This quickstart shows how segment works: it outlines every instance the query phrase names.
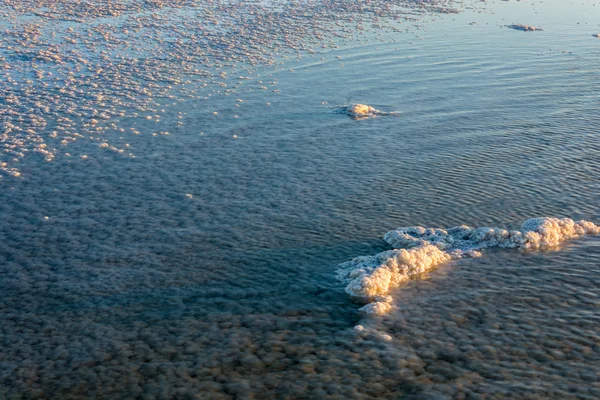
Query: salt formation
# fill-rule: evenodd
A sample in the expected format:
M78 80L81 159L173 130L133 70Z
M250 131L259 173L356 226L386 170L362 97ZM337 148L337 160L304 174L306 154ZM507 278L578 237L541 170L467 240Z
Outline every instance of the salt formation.
M543 29L539 27L531 26L533 25L515 24L511 24L513 25L508 25L506 26L512 29L524 31L543 31Z
M349 106L340 108L335 111L341 114L346 114L356 119L360 119L378 116L387 115L395 115L395 112L386 112L378 110L371 106L364 104L353 104Z
M353 116L358 117L373 115L379 114L381 112L376 109L370 106L363 104L356 104L349 106L346 111L348 114Z
M386 234L383 239L395 249L383 252L373 256L363 256L342 264L337 277L347 284L345 291L350 296L370 303L360 309L374 314L383 314L391 309L391 299L386 295L390 289L398 286L412 277L430 270L444 262L465 257L477 257L481 255L479 250L491 247L533 249L558 247L564 241L588 234L600 234L600 226L584 220L577 221L567 218L563 219L545 217L529 219L523 223L520 230L508 230L490 227L472 228L464 225L447 229L415 227L399 228Z

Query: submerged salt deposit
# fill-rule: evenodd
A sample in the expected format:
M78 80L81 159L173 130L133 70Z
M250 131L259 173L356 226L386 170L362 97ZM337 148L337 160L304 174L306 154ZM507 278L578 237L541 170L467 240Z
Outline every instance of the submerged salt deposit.
M492 247L532 249L554 248L566 241L588 234L600 234L600 227L589 221L545 217L529 219L523 223L520 230L509 230L488 227L474 228L463 225L447 229L415 227L398 228L385 234L384 240L395 249L383 252L373 256L358 257L351 261L342 264L337 277L347 284L345 290L350 296L370 303L361 309L366 312L378 314L387 312L391 307L389 297L382 298L388 291L415 276L431 270L440 264L453 259L482 256L479 250Z

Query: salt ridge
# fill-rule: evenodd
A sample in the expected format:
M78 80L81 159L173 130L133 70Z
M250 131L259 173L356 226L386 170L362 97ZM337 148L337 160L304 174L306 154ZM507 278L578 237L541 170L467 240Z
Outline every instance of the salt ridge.
M447 229L415 227L403 227L386 233L384 240L394 248L372 256L362 256L342 264L337 272L338 279L347 284L345 292L352 297L369 303L360 309L371 314L384 314L392 308L392 298L386 294L391 290L412 277L430 270L443 263L453 259L482 256L479 250L491 247L512 248L520 248L530 250L556 247L565 241L577 238L587 234L600 234L600 227L591 222L583 220L577 221L567 218L542 217L530 219L523 223L520 230L509 230L491 227L473 228L463 225Z

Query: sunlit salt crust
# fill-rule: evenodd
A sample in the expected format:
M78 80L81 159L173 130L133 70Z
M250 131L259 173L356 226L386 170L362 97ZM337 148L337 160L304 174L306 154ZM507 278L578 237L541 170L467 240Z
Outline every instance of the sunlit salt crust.
M415 227L398 228L385 234L384 240L395 248L372 256L363 256L342 264L338 272L338 279L347 284L345 291L352 297L370 303L360 309L365 312L375 314L385 314L392 308L390 296L383 297L393 288L415 276L432 269L444 262L465 257L477 257L481 255L480 250L491 247L533 249L550 248L558 246L565 241L589 234L600 234L600 227L589 221L545 217L529 219L523 223L520 230L508 230L490 227L472 228L464 225L447 229Z

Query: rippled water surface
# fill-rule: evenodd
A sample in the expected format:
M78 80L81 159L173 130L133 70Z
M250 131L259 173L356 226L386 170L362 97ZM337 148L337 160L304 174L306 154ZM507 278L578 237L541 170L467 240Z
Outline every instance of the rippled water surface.
M567 217L600 223L600 113L600 72L599 3L591 1L568 3L556 0L537 3L492 2L479 9L425 17L411 32L369 31L364 39L272 67L256 67L246 89L232 92L189 89L196 97L159 100L161 125L142 117L121 119L120 126L141 133L105 133L108 142L130 145L124 154L78 139L47 162L40 153L18 159L18 177L6 173L0 180L0 398L104 399L241 398L600 398L600 238L588 235L551 251L486 250L484 257L452 261L392 292L396 307L385 316L363 316L335 276L340 263L361 255L371 255L388 248L381 238L386 231L402 226L447 227L457 225L517 227L528 218L543 216ZM356 120L335 111L354 103L364 103L391 114ZM502 27L516 22L541 26L545 31L524 32Z

